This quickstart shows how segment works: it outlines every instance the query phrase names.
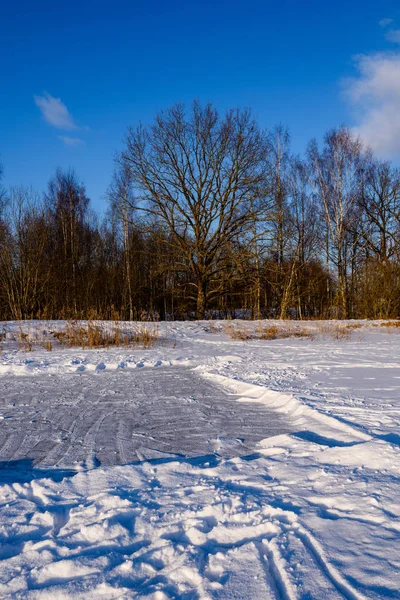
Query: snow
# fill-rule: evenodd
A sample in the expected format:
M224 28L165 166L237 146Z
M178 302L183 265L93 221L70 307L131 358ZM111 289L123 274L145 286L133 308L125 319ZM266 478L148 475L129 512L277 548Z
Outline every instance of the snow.
M32 353L17 349L18 323L8 323L0 361L0 598L141 598L154 600L234 598L323 599L400 598L400 330L365 322L348 337L334 339L317 323L306 323L317 334L311 338L235 341L227 337L223 322L159 323L160 339L151 349L116 348L105 350L66 349L55 345L51 353L35 344ZM62 327L61 323L32 322L21 326L37 333ZM239 326L252 330L259 326L245 321Z

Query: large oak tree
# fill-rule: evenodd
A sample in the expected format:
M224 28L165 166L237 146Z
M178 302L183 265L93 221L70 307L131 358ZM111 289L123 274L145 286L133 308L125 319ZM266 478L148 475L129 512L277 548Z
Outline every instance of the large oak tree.
M268 162L266 158L266 148L265 137L248 110L231 110L223 117L209 104L202 106L195 102L188 113L182 105L176 105L158 115L152 125L130 128L126 137L126 147L122 155L122 162L129 169L136 195L135 208L145 214L153 230L155 221L171 235L165 237L183 257L179 268L190 273L196 307L196 318L203 318L208 305L211 299L224 292L222 288L225 252L256 218L259 203L266 193Z

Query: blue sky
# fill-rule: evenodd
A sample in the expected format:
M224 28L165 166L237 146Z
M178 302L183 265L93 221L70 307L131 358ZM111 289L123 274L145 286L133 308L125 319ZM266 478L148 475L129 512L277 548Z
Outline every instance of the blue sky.
M301 152L311 137L321 138L326 129L343 123L354 127L383 156L398 159L400 155L400 5L396 1L356 0L329 2L310 0L267 0L141 1L33 1L5 2L1 12L0 37L0 154L4 169L6 185L27 184L42 192L57 166L75 168L96 208L103 211L105 204L104 196L113 168L113 156L122 146L122 139L128 125L150 121L157 111L178 101L189 103L195 98L213 102L222 110L232 107L252 107L261 124L267 128L281 122L290 128L294 151Z

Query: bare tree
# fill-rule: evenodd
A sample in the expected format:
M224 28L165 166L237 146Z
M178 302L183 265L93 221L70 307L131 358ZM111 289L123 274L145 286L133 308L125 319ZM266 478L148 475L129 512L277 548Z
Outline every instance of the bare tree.
M329 131L325 138L324 150L320 151L315 141L310 144L308 153L313 171L313 183L317 194L321 202L327 230L327 255L336 268L337 276L337 304L339 317L346 318L348 314L347 268L357 240L353 235L349 240L349 232L356 232L355 225L358 213L357 209L360 192L360 174L363 158L363 147L360 140L354 138L349 130L345 128Z
M290 300L295 271L295 260L292 260L290 265L285 265L292 235L291 228L292 224L290 216L290 174L292 163L292 159L290 151L290 136L288 130L281 125L277 125L268 135L269 160L271 168L270 185L271 211L267 217L271 228L270 250L272 257L272 262L275 266L272 275L272 281L277 299L279 315L281 319L286 318ZM286 267L289 267L288 273Z
M1 221L2 215L4 211L6 204L7 199L6 192L2 184L3 174L3 166L0 162L0 223Z
M399 266L400 248L400 171L392 166L389 162L383 162L371 159L364 167L361 172L362 184L359 200L360 214L358 225L361 232L360 241L360 259L354 270L360 292L358 296L359 314L366 315L373 318L386 318L399 315L400 299L400 270Z
M223 119L210 104L203 106L195 102L188 116L182 105L176 105L158 115L151 127L130 128L126 140L126 148L122 155L122 163L128 167L134 184L138 202L137 208L147 215L151 223L158 222L171 234L171 243L180 251L182 259L178 268L191 273L195 296L197 318L203 318L210 299L222 293L220 273L224 269L223 248L228 245L250 225L256 215L257 200L265 194L266 179L265 138L249 111L230 110Z
M368 252L379 259L382 263L386 263L395 255L400 243L399 231L400 207L400 170L393 168L389 162L371 161L362 173L363 179L362 193L360 195L359 202L363 215L363 221L362 236Z
M122 168L116 169L107 194L110 201L112 214L116 216L122 227L122 242L124 262L124 295L129 308L129 319L133 321L133 295L131 265L131 243L130 228L132 224L132 207L134 204L134 200L129 170L127 166L122 166Z
M73 313L77 315L77 281L79 273L79 268L83 258L83 238L86 232L85 227L88 211L89 202L83 185L79 183L75 173L71 170L65 172L58 168L55 177L50 180L45 200L54 224L55 242L60 255L59 257L63 272L65 294L68 306L73 307Z
M285 251L285 247L289 239L287 232L289 225L289 210L290 176L291 161L290 146L290 138L288 130L281 125L277 125L267 136L270 166L270 183L271 209L270 216L273 228L273 237L272 241L274 254L278 265L282 268L284 261Z
M289 301L293 301L292 307L296 307L296 314L302 319L304 311L302 304L302 298L308 291L313 284L312 271L308 270L307 266L318 260L321 253L320 232L321 225L314 195L310 181L311 172L306 162L293 157L290 164L288 178L288 193L290 197L288 220L289 224L285 227L290 236L286 246L289 259L289 267L281 309L281 318L286 318Z
M34 318L40 308L43 293L49 277L47 250L47 229L43 207L41 206L38 195L29 188L15 187L10 190L10 199L7 211L9 226L4 237L2 250L0 258L0 277L10 313L14 319Z

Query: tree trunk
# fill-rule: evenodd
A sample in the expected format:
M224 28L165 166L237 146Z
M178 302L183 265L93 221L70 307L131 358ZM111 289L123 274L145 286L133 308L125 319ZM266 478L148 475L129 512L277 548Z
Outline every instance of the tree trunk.
M197 299L196 316L196 320L201 320L205 318L206 306L206 285L204 282L200 282L198 285Z

